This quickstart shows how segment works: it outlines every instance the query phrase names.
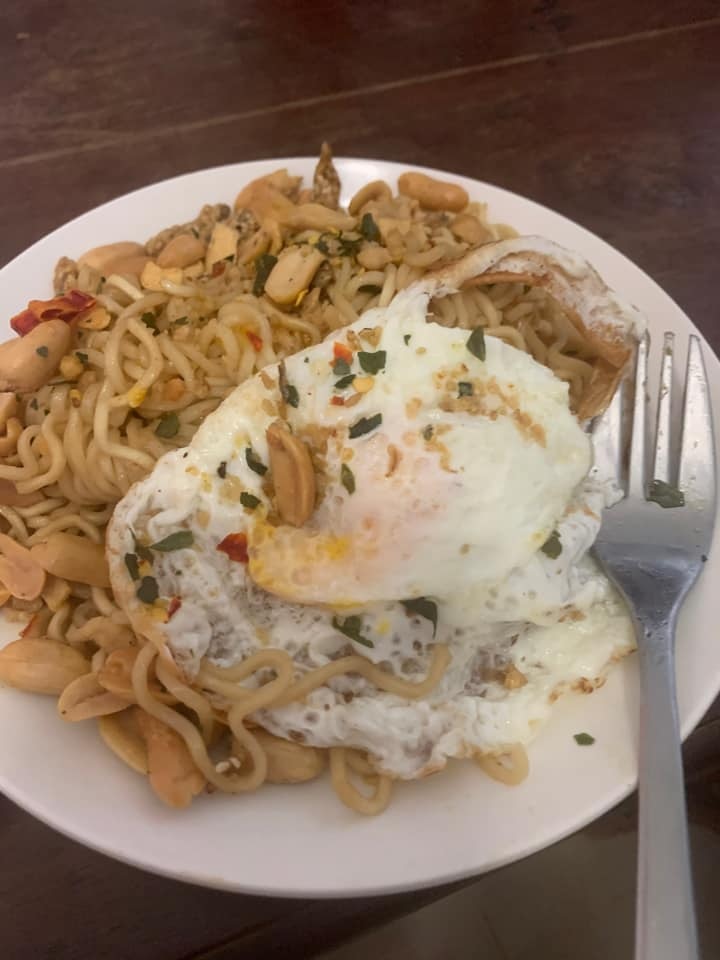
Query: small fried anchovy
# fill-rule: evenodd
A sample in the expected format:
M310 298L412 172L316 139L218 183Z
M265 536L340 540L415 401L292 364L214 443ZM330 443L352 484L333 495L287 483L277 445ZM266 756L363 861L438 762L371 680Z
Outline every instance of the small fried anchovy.
M458 397L473 396L473 387L472 383L468 382L458 382Z
M261 502L259 498L249 492L243 491L240 495L240 503L245 507L252 510L256 508Z
M341 482L343 486L349 494L353 494L355 492L356 488L355 478L353 472L347 464L343 463L341 467Z
M380 231L370 212L363 215L359 229L364 238L368 241L375 242L379 241L381 236Z
M124 561L129 574L132 580L136 581L140 579L139 567L139 563L137 555L133 553L126 553L124 557Z
M370 648L374 647L373 641L365 637L361 634L362 622L362 618L356 615L352 615L342 620L337 617L333 617L332 622L333 627L353 641Z
M264 293L265 285L270 273L277 262L277 257L267 253L264 253L257 258L255 262L255 266L256 272L252 290L253 296L260 297Z
M219 465L216 472L221 479L225 479L227 475L227 461L222 461Z
M556 529L547 539L540 549L547 556L551 559L557 559L560 555L562 551L562 545L559 532Z
M137 597L144 603L151 604L157 600L159 595L159 590L157 582L152 576L144 576L141 581L136 592Z
M655 479L650 483L648 494L648 500L654 501L664 508L673 508L685 506L685 498L683 493L676 487L661 480Z
M351 426L349 430L349 438L354 439L369 433L378 427L382 422L382 414L379 413L368 418L362 417Z
M430 621L433 627L433 637L435 637L437 629L437 604L433 601L423 597L400 601L408 614L415 614Z
M591 735L587 733L583 732L574 735L574 739L578 745L585 746L591 745L595 743L595 738Z
M470 353L471 353L481 361L485 361L486 357L486 349L483 327L477 327L470 335L466 342L466 346Z
M245 454L246 462L249 468L261 476L265 475L268 468L258 457L252 448L248 446L245 450Z
M357 356L361 369L365 372L371 374L376 374L382 370L386 364L386 350L380 350L375 352L359 351Z
M150 545L150 549L161 552L169 552L181 549L186 549L193 545L194 541L194 537L192 531L188 530L181 530L175 532L160 540Z
M279 366L279 382L280 392L283 399L288 405L297 408L299 404L299 395L296 387L288 383L285 363L283 360Z

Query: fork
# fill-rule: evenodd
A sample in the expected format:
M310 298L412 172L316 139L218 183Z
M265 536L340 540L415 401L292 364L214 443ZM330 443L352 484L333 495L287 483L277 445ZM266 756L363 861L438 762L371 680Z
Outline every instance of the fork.
M597 476L612 477L625 497L605 512L594 555L628 604L636 629L640 672L639 821L635 946L635 960L700 960L693 897L675 681L674 650L675 627L679 609L707 559L715 518L715 459L711 405L700 343L696 335L689 338L679 455L675 467L671 434L674 334L665 333L650 484L647 477L646 387L649 339L646 335L637 347L633 390L628 378L616 392L612 403L593 428ZM625 466L628 434L629 455Z

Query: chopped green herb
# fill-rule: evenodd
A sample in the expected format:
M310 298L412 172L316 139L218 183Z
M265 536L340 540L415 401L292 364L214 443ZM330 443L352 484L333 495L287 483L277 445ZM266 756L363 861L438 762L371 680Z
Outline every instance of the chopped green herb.
M591 735L587 733L583 732L574 735L574 739L578 745L585 746L591 745L595 743L595 738Z
M177 414L173 412L162 414L154 432L157 436L166 439L170 439L178 434L180 427L180 422Z
M382 422L382 414L378 413L368 418L362 417L351 426L349 430L349 439L355 439L368 433L377 428Z
M248 446L245 450L245 454L246 462L249 468L261 476L265 475L267 471L267 467L258 457L252 447Z
M420 597L401 602L407 614L415 614L431 622L433 627L433 637L435 637L437 629L437 603L424 597Z
M316 242L315 245L316 248L326 255L330 255L330 249L326 240L326 236L333 236L326 234L322 234Z
M345 389L351 385L355 379L356 375L351 373L335 381L334 388L338 390L342 390Z
M146 576L142 578L135 595L145 604L153 604L158 598L159 594L159 590L157 582L152 576Z
M225 479L227 474L227 461L222 461L219 465L216 472L221 479Z
M341 467L341 473L340 475L342 484L349 494L353 494L355 492L356 488L355 478L353 472L347 464L343 463Z
M333 627L353 641L369 648L373 648L374 644L371 640L365 637L361 634L362 622L362 618L356 615L352 615L342 620L337 617L333 617L332 622Z
M403 338L405 345L408 345L411 339L412 334L404 334Z
M149 328L154 330L157 329L157 320L155 314L152 312L144 312L140 318L142 323L146 325Z
M290 406L297 408L299 404L299 396L297 388L293 385L287 383L281 386L281 394L285 402Z
M36 353L43 358L47 358L49 354L49 348L45 345L36 348Z
M79 361L80 360L82 364L86 366L88 364L89 360L88 354L80 351L76 351L75 354Z
M304 359L304 363L309 363L309 358L307 355Z
M362 237L350 237L342 234L338 239L338 252L340 256L353 257L359 252L359 249L363 239Z
M188 530L181 530L170 534L161 540L150 545L150 549L160 552L170 552L181 549L186 549L192 546L194 542L194 537L192 531Z
M372 242L377 242L381 236L380 231L370 212L363 215L359 229L365 239Z
M657 503L664 508L673 508L685 506L685 498L683 493L676 487L661 480L655 479L650 483L648 495L648 499Z
M365 372L371 374L376 374L382 370L386 364L386 351L381 350L374 352L358 351L358 358L361 369Z
M555 530L540 548L543 553L551 559L557 559L560 555L562 551L562 545L559 532Z
M458 382L458 397L473 396L473 384L469 382Z
M129 574L132 580L136 581L140 579L138 556L134 553L126 553L124 557L124 561Z
M277 257L266 253L259 256L255 262L255 268L256 272L252 290L253 296L260 297L264 292L265 284L273 268L277 262Z
M183 316L173 321L174 325L179 326L185 325L189 324L189 319L187 316Z
M153 562L153 556L151 550L146 546L140 543L134 535L133 537L135 554L141 559L152 564Z
M431 440L433 436L433 426L429 424L423 428L422 433L423 438L427 441Z
M332 368L333 372L336 376L342 376L350 373L350 365L347 360L340 357L334 360Z
M483 327L477 327L472 332L466 342L466 346L470 353L483 362L486 358L486 349Z
M261 502L259 498L248 492L243 491L240 495L240 501L243 506L249 509L254 510Z
M379 295L382 291L382 286L375 284L363 284L358 287L358 292L365 293L373 295Z
M37 398L33 398L30 402L29 406L34 410L38 410L39 406Z

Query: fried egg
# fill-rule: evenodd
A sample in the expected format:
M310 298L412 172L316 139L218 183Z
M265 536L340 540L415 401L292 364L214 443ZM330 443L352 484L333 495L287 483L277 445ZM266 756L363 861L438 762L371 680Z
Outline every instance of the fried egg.
M338 676L297 703L263 711L252 718L275 734L318 746L350 746L367 751L378 770L409 780L441 768L448 758L502 750L529 741L561 689L598 683L610 661L633 647L632 629L624 607L587 553L596 536L608 491L589 477L591 442L568 408L568 386L527 354L490 335L439 326L427 314L432 287L425 282L400 293L390 304L241 384L202 425L188 448L164 455L148 478L135 485L117 507L107 535L113 590L138 633L162 640L190 678L203 658L227 667L268 646L288 651L300 675L352 651L415 683L426 677L434 645L444 643L452 656L442 681L428 697L411 701L383 691L356 674ZM286 431L287 456L280 466L267 439L274 424ZM313 476L308 517L296 515L308 497L308 468Z

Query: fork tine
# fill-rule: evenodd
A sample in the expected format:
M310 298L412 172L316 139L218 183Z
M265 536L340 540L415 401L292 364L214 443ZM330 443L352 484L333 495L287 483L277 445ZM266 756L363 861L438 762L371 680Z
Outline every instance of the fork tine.
M700 342L697 336L691 334L689 341L683 413L678 485L686 497L712 509L715 495L715 463L711 404Z
M625 394L627 390L627 377L618 386L608 407L592 424L592 437L594 461L592 475L596 480L613 482L619 488L623 488L623 413L625 406Z
M649 345L649 338L647 332L640 341L637 348L633 406L632 433L629 458L628 479L627 491L629 497L646 498L646 409L647 358Z
M664 336L663 353L658 401L655 446L651 479L655 479L670 483L672 479L670 461L672 389L674 334L667 331Z

